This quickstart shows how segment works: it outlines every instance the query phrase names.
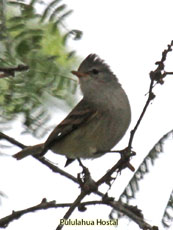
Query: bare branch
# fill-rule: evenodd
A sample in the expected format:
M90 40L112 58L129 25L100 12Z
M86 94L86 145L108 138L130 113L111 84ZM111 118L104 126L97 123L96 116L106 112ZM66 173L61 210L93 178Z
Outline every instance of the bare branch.
M16 67L0 67L0 72L4 72L1 74L0 73L0 78L8 77L9 76L13 76L13 77L15 76L15 72L20 72L25 71L29 69L29 66L23 65L19 65Z
M122 152L122 156L120 160L106 173L103 177L99 179L96 183L98 186L105 182L107 183L111 182L109 181L112 180L111 176L114 172L119 171L120 171L125 168L129 166L130 168L129 163L129 158L135 154L133 153L127 156L125 153L124 157ZM124 150L123 151L124 153Z
M8 136L9 135L3 134L5 133L0 132L0 139L4 139L17 146L23 149L27 147L27 146L19 142L13 138Z
M125 204L119 201L113 201L109 199L104 199L101 201L95 201L83 202L81 205L85 207L85 206L92 205L100 204L101 205L107 205L111 207L117 211L122 213L129 217L131 219L142 229L152 230L153 228L153 227L144 221L143 216L141 213L141 210L137 209L137 207L134 208L138 211L138 214L133 211L132 206Z
M165 76L173 74L173 72L167 72L164 70L165 66L164 61L165 63L168 53L172 51L173 41L170 42L172 43L168 45L168 48L163 51L162 54L161 60L156 62L155 64L159 66L155 69L156 70L150 72L150 78L151 80L149 89L148 96L147 100L141 114L134 128L131 132L130 139L129 138L128 148L131 149L132 147L132 143L134 136L145 113L150 103L155 97L155 96L152 90L153 90L155 82L161 84L163 84L164 83L163 78L167 77Z
M58 204L57 205L55 201L50 201L48 202L45 197L39 204L29 208L17 211L13 211L12 214L0 219L0 227L2 228L6 228L11 222L20 218L25 214L41 210L46 210L50 208L59 208L70 207L66 214L65 213L64 219L68 219L72 212L72 208L73 210L77 207L79 208L79 212L81 210L85 211L87 209L84 207L91 205L107 205L113 208L119 212L121 212L130 218L143 229L153 230L154 228L145 222L142 215L140 214L140 210L138 210L138 213L133 211L133 208L138 209L135 207L133 207L123 203L119 201L115 201L108 197L105 199L99 201L97 200L90 201L81 203L80 202L83 198L86 194L85 193L81 193L75 201L74 203L64 203ZM59 225L56 230L58 230L62 229L63 225ZM80 204L80 206L79 207L79 202Z
M69 179L73 181L74 182L79 184L78 180L75 177L68 173L56 166L51 162L45 158L44 157L40 158L39 157L35 157L36 159L46 166L53 171L53 172L58 173L63 176L64 176Z
M66 213L63 218L65 220L67 220L75 209L77 207L78 207L83 198L87 195L87 192L85 191L81 191L81 193L73 203L70 207ZM63 225L59 224L57 228L55 229L57 230L61 230L63 227Z
M56 208L61 207L61 208L66 207L68 207L72 204L70 203L60 204L56 204L56 202L54 201L46 202L48 201L44 198L41 202L41 203L35 206L25 209L18 211L13 211L12 214L0 219L0 227L2 228L6 228L9 224L11 222L19 218L25 214L32 212L34 212L40 210L52 208Z
M133 130L131 130L131 133L128 145L128 148L131 149L132 147L132 142L135 134L139 126L141 121L142 121L142 117L143 118L146 111L151 101L152 100L156 97L155 96L152 91L154 84L154 79L152 79L150 83L148 98L143 109L141 114Z

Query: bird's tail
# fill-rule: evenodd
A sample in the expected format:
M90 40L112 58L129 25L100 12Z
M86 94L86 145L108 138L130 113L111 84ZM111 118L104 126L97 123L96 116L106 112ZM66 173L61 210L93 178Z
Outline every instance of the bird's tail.
M42 153L44 146L43 144L39 144L37 145L27 147L21 151L13 155L13 157L17 159L18 160L20 160L30 155L36 155L34 156L39 155Z

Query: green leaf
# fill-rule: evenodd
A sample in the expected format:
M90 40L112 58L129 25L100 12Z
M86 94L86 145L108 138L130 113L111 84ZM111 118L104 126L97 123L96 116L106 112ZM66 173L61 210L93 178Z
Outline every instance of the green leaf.
M55 21L52 28L52 32L55 32L57 29L60 23L68 16L74 11L70 10L64 14L58 18L59 19Z
M61 0L54 0L56 1L52 1L51 4L50 2L44 11L42 17L41 18L41 22L42 22L47 18L49 17L49 14L53 7L58 4Z
M72 34L74 35L74 40L78 40L81 39L82 35L83 35L82 31L78 30L72 30L71 33Z
M22 22L21 24L15 25L8 28L8 29L11 33L11 31L21 30L25 28L25 26Z
M16 23L21 23L21 20L23 23L23 20L21 16L14 16L8 19L9 24L10 23L12 23L16 25Z
M16 1L7 1L7 4L14 6L25 7L28 5L24 3L23 4L20 0L20 2Z
M71 14L72 14L73 10L70 10L68 11L61 16L60 15L59 19L55 22L56 24L57 25L61 22L68 16Z
M58 13L62 11L66 8L66 4L64 4L55 9L51 15L49 20L51 21L55 21L54 20Z
M17 39L15 40L23 38L27 36L31 36L34 35L35 37L36 34L39 35L43 34L43 31L40 29L27 29L29 30L25 30L21 32L15 36L14 35L14 39Z

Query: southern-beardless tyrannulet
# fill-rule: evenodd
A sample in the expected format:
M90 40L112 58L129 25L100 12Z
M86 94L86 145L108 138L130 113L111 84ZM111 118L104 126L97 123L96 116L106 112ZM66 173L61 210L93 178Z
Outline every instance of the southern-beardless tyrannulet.
M118 143L125 133L129 125L131 117L130 105L126 94L116 77L110 69L108 65L95 54L91 54L80 64L78 71L72 71L72 73L78 77L81 89L83 94L83 98L69 114L52 132L44 143L33 146L29 146L13 156L17 159L21 159L29 155L38 155L46 153L47 149L51 149L54 153L66 155L67 159L86 158L94 158L99 156L108 151Z

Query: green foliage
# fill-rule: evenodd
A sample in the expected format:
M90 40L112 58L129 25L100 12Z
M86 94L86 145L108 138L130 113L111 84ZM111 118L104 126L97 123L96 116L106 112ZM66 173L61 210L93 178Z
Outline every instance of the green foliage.
M75 93L77 84L70 73L71 70L75 68L77 62L73 51L68 51L66 42L70 35L74 35L73 39L79 39L81 36L81 32L77 30L65 30L64 33L63 20L73 11L65 9L68 7L64 4L60 4L58 0L50 2L45 8L42 15L37 13L34 6L40 2L37 0L31 0L29 4L26 4L25 1L7 1L5 5L1 2L0 4L0 8L6 10L0 10L1 30L2 32L0 36L0 68L5 67L15 67L20 64L29 66L29 71L15 72L15 77L11 77L0 79L0 111L1 121L13 120L18 114L23 113L24 115L24 124L36 135L38 135L39 126L47 121L48 115L46 108L47 107L42 105L47 103L47 95L51 95L65 100L71 104L73 95Z

